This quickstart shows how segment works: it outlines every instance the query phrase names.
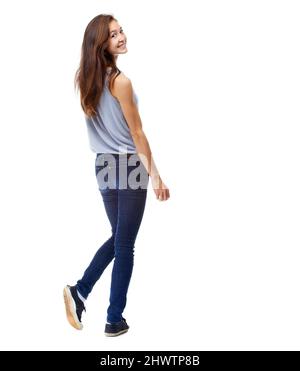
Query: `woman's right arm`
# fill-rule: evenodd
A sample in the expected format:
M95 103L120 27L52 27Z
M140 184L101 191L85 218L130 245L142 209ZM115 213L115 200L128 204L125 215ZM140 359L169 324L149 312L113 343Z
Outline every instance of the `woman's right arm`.
M114 87L114 95L118 100L127 123L139 156L148 173L151 178L152 185L157 198L160 200L167 200L170 196L169 190L162 180L153 158L149 143L143 130L140 116L136 105L133 98L133 90L131 82L122 72L115 80Z

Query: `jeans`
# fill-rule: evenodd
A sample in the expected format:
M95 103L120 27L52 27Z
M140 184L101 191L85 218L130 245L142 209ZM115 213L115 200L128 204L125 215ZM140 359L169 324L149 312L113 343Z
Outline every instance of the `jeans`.
M134 261L134 251L136 239L143 216L147 197L147 189L149 181L149 176L145 168L137 155L125 154L102 154L98 153L95 162L95 171L98 185L104 204L105 210L111 226L111 236L98 250L84 273L82 278L78 280L76 286L79 293L85 298L87 298L94 285L110 262L114 259L111 279L110 298L110 303L107 312L107 321L112 323L117 322L122 320L122 314L126 305L128 289L132 273ZM134 160L131 164L130 157Z

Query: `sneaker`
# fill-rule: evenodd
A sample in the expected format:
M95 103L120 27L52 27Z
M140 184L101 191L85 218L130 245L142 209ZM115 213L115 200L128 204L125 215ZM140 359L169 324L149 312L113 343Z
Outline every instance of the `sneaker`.
M127 323L126 322L125 318L122 317L122 320L118 322L114 323L106 323L105 328L105 335L108 336L112 337L113 336L117 336L122 334L128 331L129 327Z
M86 311L84 304L77 294L77 291L76 286L72 286L68 285L63 290L66 312L67 318L70 324L75 328L79 330L80 330L84 327L83 326L81 322L81 318L83 310Z

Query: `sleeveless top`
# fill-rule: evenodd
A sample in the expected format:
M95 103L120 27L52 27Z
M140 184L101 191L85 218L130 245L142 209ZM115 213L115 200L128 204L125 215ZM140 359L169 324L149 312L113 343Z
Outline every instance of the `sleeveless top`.
M137 153L137 151L134 143L127 123L122 111L119 101L110 92L108 84L108 73L106 73L104 87L97 108L97 114L91 118L85 115L86 124L90 148L93 152L100 153ZM138 107L138 98L134 90L133 91L134 101Z

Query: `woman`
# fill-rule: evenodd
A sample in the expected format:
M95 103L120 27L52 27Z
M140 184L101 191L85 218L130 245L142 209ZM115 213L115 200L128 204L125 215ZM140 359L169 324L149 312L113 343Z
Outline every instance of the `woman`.
M105 336L116 336L127 332L129 327L122 314L126 304L128 288L133 268L135 242L145 209L149 176L157 199L162 201L167 200L170 196L169 190L163 182L155 165L147 138L143 130L138 110L138 100L129 78L117 68L116 63L118 55L127 53L127 37L118 22L112 15L100 14L90 21L85 31L83 40L80 65L75 77L75 86L79 85L81 105L84 112L91 151L96 152L95 169L97 181L111 227L112 235L98 250L83 275L74 286L67 285L64 289L64 295L67 317L70 324L77 329L82 329L81 317L85 307L84 303L91 291L94 285L110 262L114 259L111 281L110 302L107 312L107 321L105 325Z

